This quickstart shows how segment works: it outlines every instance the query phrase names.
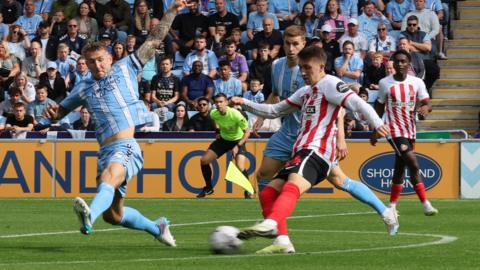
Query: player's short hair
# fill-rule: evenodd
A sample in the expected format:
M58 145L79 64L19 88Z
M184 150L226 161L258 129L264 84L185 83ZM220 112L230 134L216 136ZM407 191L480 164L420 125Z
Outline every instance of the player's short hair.
M400 49L393 53L392 57L390 58L394 60L394 61L396 60L396 56L399 55L405 55L409 61L410 63L411 61L411 57L410 53L407 52L407 51Z
M87 54L91 53L96 51L103 50L108 52L108 50L105 45L104 45L100 42L91 42L93 43L88 43L83 47L82 52L82 56L86 57Z
M219 66L220 67L226 66L230 67L230 64L228 60L221 60L221 62L220 60L218 64Z
M305 40L305 31L303 27L298 25L293 25L286 28L284 34L284 39L288 37L296 37L300 36L301 38Z
M322 48L315 46L308 46L301 50L299 54L298 55L298 59L304 61L312 59L315 59L323 64L325 64L327 60L327 56L325 52Z
M226 95L223 93L219 93L213 97L214 102L216 99L217 101L217 99L222 97L226 100L228 99Z

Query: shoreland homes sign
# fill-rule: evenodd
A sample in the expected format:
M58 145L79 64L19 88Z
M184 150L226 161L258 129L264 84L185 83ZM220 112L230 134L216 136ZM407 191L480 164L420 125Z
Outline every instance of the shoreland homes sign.
M359 173L361 181L374 190L384 194L389 194L391 188L394 171L395 157L395 152L390 152L373 156L364 162L359 169ZM442 176L442 169L436 161L425 155L417 153L417 159L419 163L420 173L427 191L438 184ZM412 183L410 181L410 173L407 167L404 173L404 185L402 194L407 195L415 194Z

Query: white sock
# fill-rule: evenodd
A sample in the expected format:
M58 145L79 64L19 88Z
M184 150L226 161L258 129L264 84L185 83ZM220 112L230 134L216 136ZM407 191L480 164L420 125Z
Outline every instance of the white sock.
M389 207L392 208L396 208L397 203L390 203Z
M423 202L423 206L426 207L432 206L431 205L431 203L427 200L426 200Z
M291 242L288 235L280 235L278 236L277 236L274 242L275 244L284 245L290 245L291 243Z
M266 219L262 221L263 226L264 225L273 226L277 226L277 222L275 220L271 219Z

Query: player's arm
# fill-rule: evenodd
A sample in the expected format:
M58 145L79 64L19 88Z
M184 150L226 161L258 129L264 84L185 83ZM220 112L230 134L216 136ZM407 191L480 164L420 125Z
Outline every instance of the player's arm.
M155 50L160 44L168 33L171 27L173 21L178 11L189 5L186 0L175 0L174 2L164 15L159 24L152 29L147 39L140 47L136 52L137 56L141 62L143 64L147 63L155 54Z
M348 150L345 138L344 121L345 114L345 110L342 108L340 111L336 121L338 130L337 133L337 152L338 150L337 156L339 160L340 160L344 159L347 155L348 154Z
M377 114L375 110L367 103L352 91L350 95L344 98L345 107L353 111L357 111L363 114L367 118L367 122L375 128L376 132L379 137L384 137L389 135L390 131L388 127L384 124L382 120Z
M242 105L243 109L263 118L273 119L279 117L287 115L301 108L300 106L296 106L288 102L288 99L283 101L279 103L274 104L256 103L240 97L232 97L231 102L236 105Z

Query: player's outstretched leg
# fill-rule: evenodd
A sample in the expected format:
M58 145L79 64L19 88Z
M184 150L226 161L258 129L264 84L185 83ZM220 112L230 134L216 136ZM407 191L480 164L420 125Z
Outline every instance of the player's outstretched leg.
M92 233L93 232L92 223L90 217L90 209L87 204L82 198L78 197L74 199L74 204L73 208L76 215L80 224L80 232L87 235Z
M423 206L425 216L433 216L438 214L438 210L432 206L432 205L428 199L426 198L426 194L424 184L425 183L421 182L415 185L414 184L414 189L418 196Z

